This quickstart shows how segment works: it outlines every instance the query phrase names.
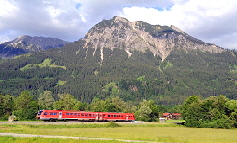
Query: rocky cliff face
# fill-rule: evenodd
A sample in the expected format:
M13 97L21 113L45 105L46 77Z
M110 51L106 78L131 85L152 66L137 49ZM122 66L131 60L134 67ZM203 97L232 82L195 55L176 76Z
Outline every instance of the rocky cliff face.
M55 38L38 37L24 36L20 36L12 41L0 44L0 56L3 58L10 58L20 54L31 52L37 52L47 50L45 49L56 48L61 47L67 44L68 42Z
M181 49L187 52L194 49L199 50L204 52L219 53L223 52L225 50L213 44L208 44L201 41L190 36L178 28L174 26L168 27L169 26L151 25L142 21L134 22L130 22L126 19L121 17L114 17L109 20L104 20L93 27L82 40L85 40L84 48L95 48L95 52L99 48L101 52L101 61L103 61L103 49L108 48L112 49L117 48L123 49L127 52L128 56L132 55L134 50L142 52L151 51L155 55L160 56L163 60L170 54L172 50L177 49Z

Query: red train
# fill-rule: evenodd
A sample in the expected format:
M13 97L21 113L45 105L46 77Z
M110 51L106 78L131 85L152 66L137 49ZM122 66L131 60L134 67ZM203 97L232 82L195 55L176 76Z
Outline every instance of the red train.
M135 117L133 113L119 113L101 112L89 112L83 111L65 110L40 110L37 115L37 117L39 120L48 121L65 121L69 120L78 121L82 121L101 122L110 121L115 122L130 122L135 121Z

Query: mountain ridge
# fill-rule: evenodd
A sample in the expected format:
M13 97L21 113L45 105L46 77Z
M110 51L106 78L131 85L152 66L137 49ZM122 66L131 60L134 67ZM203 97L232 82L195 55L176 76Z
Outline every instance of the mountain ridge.
M25 36L20 36L17 38L11 41L3 43L0 44L0 56L3 58L11 58L17 55L28 53L43 51L49 49L54 48L58 48L64 46L70 42L67 42L57 38L44 37L40 36L41 37L37 36L32 37L27 35L23 35Z
M137 50L141 52L146 52L144 51L149 50L155 55L160 56L163 60L169 55L171 51L177 48L181 48L186 47L186 50L193 49L197 49L205 52L218 53L225 51L224 49L217 46L215 44L205 43L197 39L190 36L178 28L174 26L168 27L169 26L152 25L145 22L137 21L139 22L130 22L125 18L116 16L109 20L104 20L100 22L90 29L86 35L82 40L86 41L84 48L90 47L100 47L101 51L105 48L119 48L124 49L130 56L133 50Z

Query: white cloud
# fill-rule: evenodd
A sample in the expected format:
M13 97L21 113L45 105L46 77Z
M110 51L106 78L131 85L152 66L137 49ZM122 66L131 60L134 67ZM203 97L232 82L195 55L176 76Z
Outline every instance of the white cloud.
M203 1L197 0L154 0L150 1L144 0L65 0L36 0L32 1L20 0L0 0L0 42L11 40L19 36L24 35L36 36L55 37L70 41L74 41L84 37L87 31L94 25L104 19L109 19L116 15L127 17L131 21L144 21L156 25L175 25L192 36L208 42L215 43L225 48L237 48L237 42L235 39L237 31L237 8L236 10L237 1L233 0L207 0Z
M200 2L200 0L196 0L182 1L181 1L172 6L169 10L165 10L161 11L153 8L137 7L127 7L123 8L123 14L121 15L132 21L136 21L141 20L152 24L169 25L167 26L174 25L180 28L184 31L191 35L204 41L209 43L210 42L218 44L223 47L233 49L233 48L237 49L237 42L230 36L236 35L237 29L236 24L237 26L237 11L236 7L237 5L237 1L229 0L207 0ZM228 36L231 40L222 40L222 38L227 39Z
M80 15L79 11L76 7L76 3L72 1L59 1L55 0L47 1L40 1L42 0L33 1L17 0L19 1L10 0L6 0L0 1L1 8L0 11L1 14L0 19L1 22L0 27L0 33L7 36L8 31L15 31L16 35L10 39L13 39L19 36L24 35L38 36L55 37L71 41L73 40L77 40L83 36L88 28ZM0 42L5 41L1 37ZM9 13L13 13L9 17Z

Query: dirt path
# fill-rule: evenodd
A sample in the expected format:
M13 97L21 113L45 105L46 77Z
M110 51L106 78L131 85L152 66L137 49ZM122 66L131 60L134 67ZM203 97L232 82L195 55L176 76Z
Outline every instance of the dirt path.
M59 136L43 135L39 135L27 134L11 133L0 133L0 136L6 136L21 137L33 137L48 138L55 138L70 139L85 140L115 140L123 142L134 142L149 143L157 143L159 142L144 141L138 140L127 140L121 139L105 138L99 138L83 137L75 137L63 136ZM159 143L162 143L160 141Z

